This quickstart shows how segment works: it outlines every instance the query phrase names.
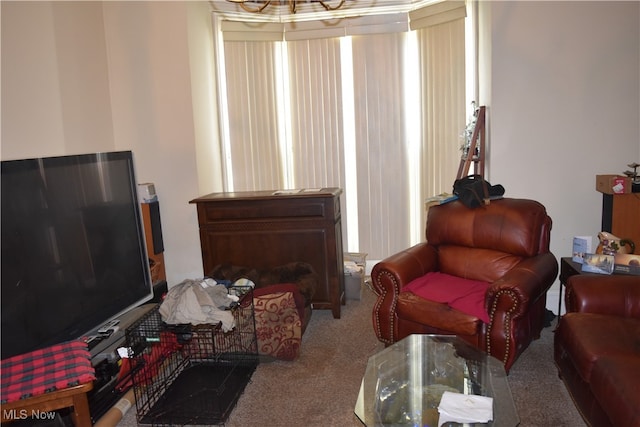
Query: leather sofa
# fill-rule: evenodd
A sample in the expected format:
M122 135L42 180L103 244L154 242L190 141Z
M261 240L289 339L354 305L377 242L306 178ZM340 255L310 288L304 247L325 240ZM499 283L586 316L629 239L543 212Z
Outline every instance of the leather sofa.
M378 297L373 310L373 325L378 339L388 345L400 340L411 334L435 334L456 335L503 362L507 372L531 341L539 337L545 322L546 293L557 277L558 267L556 258L549 250L552 221L543 205L533 200L504 198L475 209L468 208L458 201L430 207L427 214L426 241L386 258L374 266L371 275L372 285ZM454 280L485 282L485 291L481 288L475 298L477 306L472 312L457 308L453 304L426 298L410 291L412 284L432 273L440 273L437 285L442 287L443 293L458 293L455 297L462 301L467 295L459 295L466 286ZM447 275L448 283L444 285L443 275Z
M569 277L565 296L566 314L560 319L554 338L554 358L561 377L585 421L593 427L618 426L640 426L640 276L582 274Z

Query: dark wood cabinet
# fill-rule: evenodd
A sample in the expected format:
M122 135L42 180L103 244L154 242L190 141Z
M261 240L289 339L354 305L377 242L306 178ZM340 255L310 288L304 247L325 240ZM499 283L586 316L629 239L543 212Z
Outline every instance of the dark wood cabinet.
M640 253L640 193L629 193L627 194L618 194L614 195L608 194L603 194L602 225L602 230L607 231L622 239L631 239L634 243L636 247L636 253Z
M299 260L311 264L318 274L320 283L313 299L313 309L331 309L335 319L340 317L341 306L344 302L344 273L340 203L341 188L325 188L317 190L304 190L293 192L281 192L267 191L214 193L189 201L197 206L204 274L211 272L216 265L227 263L261 269L270 268Z

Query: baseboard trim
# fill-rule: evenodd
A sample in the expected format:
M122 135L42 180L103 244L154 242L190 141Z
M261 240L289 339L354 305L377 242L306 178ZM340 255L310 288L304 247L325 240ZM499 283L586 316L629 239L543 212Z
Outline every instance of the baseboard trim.
M560 315L564 313L564 305L562 308L562 312L558 314L558 305L560 298L560 292L559 287L554 286L547 292L546 309L553 311L555 315Z

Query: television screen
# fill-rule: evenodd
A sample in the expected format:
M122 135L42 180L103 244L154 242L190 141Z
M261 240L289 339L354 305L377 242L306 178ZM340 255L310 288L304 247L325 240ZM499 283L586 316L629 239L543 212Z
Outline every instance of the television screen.
M86 335L111 319L152 298L153 293L137 191L132 152L117 152L7 161L1 162L1 352L2 359Z

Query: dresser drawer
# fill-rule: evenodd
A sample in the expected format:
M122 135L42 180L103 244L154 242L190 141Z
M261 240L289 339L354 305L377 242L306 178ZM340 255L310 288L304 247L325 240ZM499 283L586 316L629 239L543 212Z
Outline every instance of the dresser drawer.
M268 221L291 220L295 218L312 219L335 219L333 208L327 213L327 208L332 208L333 203L327 204L326 200L308 199L279 199L275 200L233 200L223 204L218 201L204 202L198 205L199 211L199 221L202 225L222 221L253 220Z

